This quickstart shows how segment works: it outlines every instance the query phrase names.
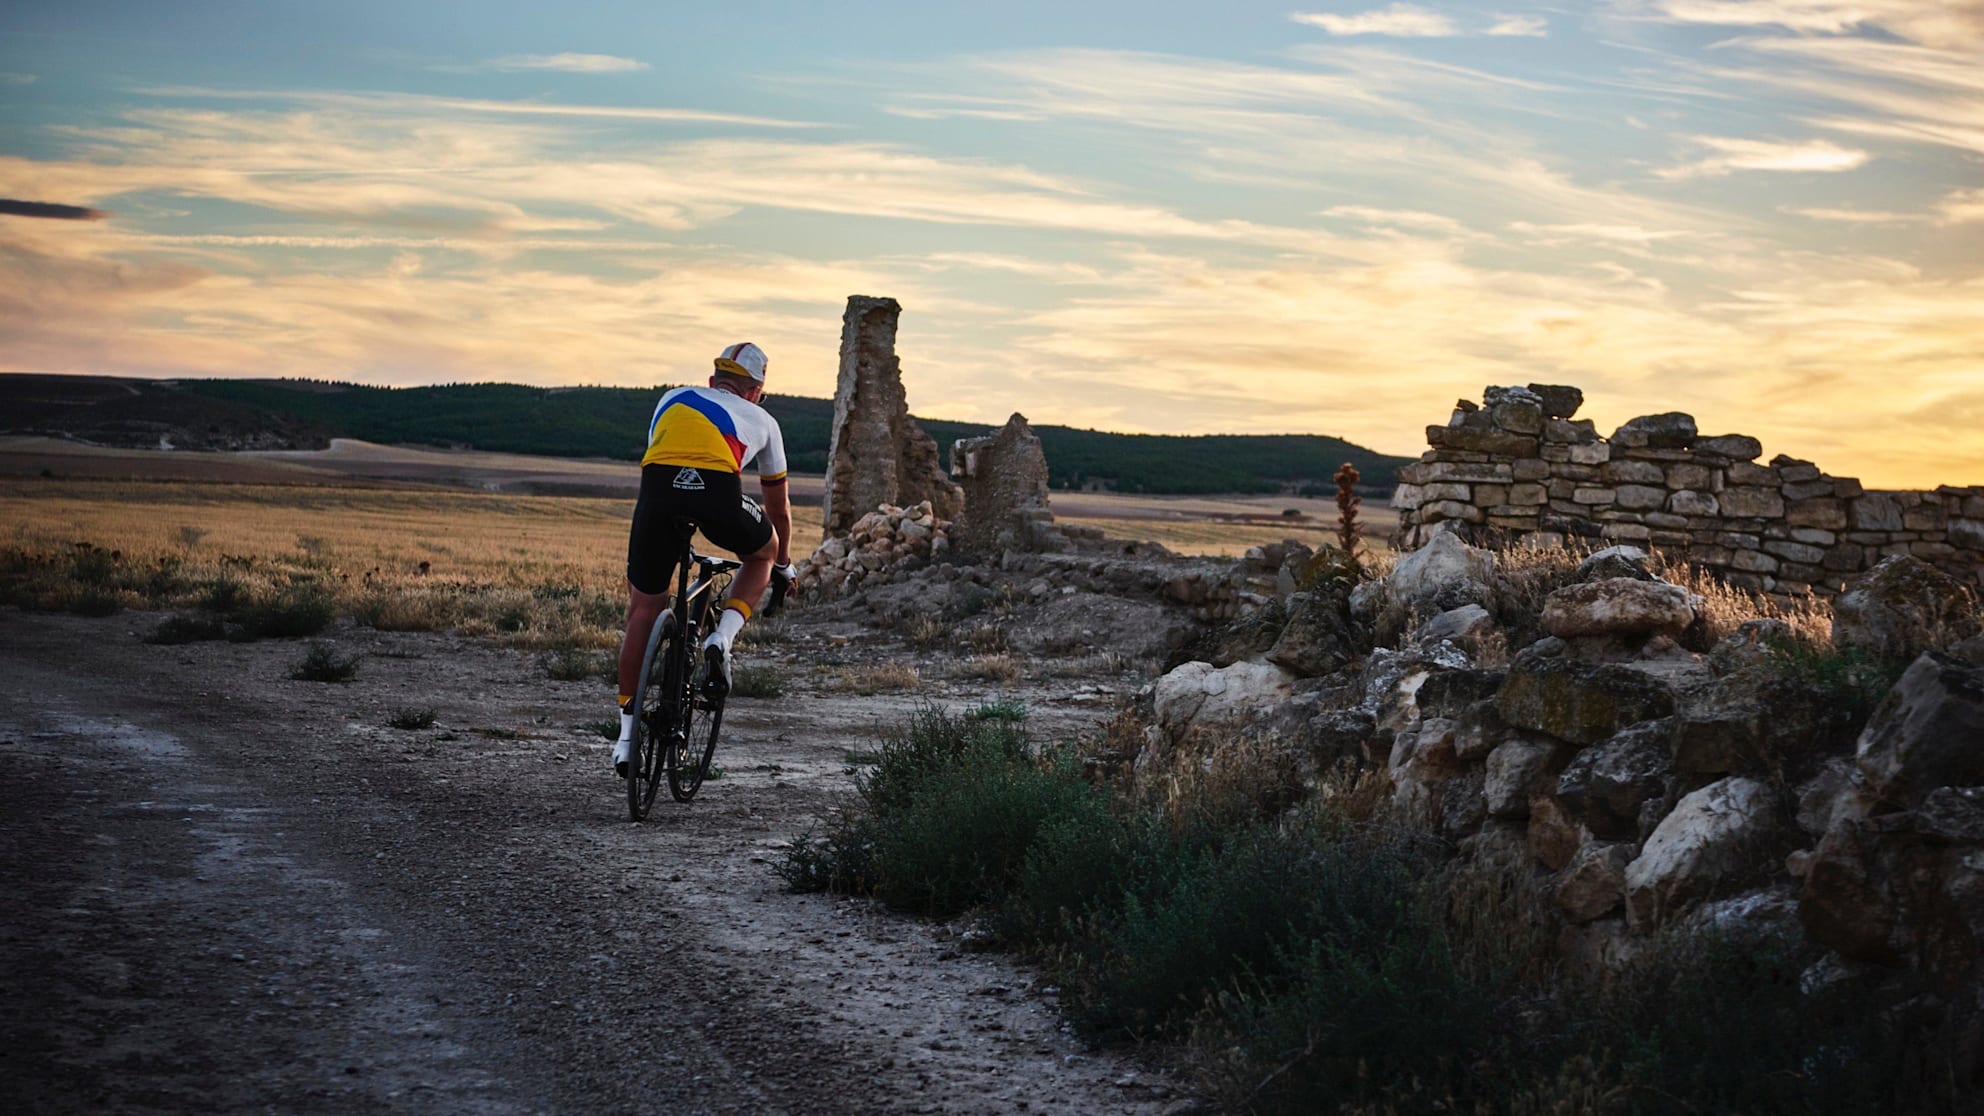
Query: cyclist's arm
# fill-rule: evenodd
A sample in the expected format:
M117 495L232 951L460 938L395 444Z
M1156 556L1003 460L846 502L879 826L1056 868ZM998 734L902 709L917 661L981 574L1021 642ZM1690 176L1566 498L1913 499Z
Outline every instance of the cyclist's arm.
M776 533L778 544L776 563L781 568L791 563L790 551L792 534L790 505L786 481L782 477L776 481L761 480L761 492L768 521Z
M756 458L764 507L778 540L777 567L784 568L791 564L791 516L786 474L787 466L781 431L773 420L766 446Z

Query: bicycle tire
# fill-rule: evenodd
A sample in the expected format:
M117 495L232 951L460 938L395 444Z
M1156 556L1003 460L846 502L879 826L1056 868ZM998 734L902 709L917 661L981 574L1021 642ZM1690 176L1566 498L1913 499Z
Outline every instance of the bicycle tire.
M689 683L683 690L684 721L678 747L671 751L666 773L672 797L679 802L687 803L692 799L708 775L719 735L725 699L725 693L706 693L701 682L708 666L698 663L691 667ZM701 603L697 623L692 625L697 637L687 646L700 650L703 639L714 629L722 609L712 606L732 580L729 576L721 576L712 582L710 592Z
M645 651L632 704L635 710L634 744L626 780L630 821L639 822L647 818L665 775L665 752L673 731L675 703L669 697L676 691L667 684L671 654L677 643L671 636L673 615L666 615L656 621L656 631Z

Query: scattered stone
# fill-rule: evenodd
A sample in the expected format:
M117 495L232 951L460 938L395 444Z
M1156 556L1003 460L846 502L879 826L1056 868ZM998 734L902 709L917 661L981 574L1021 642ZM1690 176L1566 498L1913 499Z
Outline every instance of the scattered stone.
M1849 585L1834 604L1833 641L1840 648L1857 647L1879 659L1910 660L1953 635L1968 636L1983 619L1973 613L1974 600L1953 577L1912 556L1899 555L1885 559Z
M1668 743L1674 723L1670 720L1657 720L1629 726L1602 743L1578 752L1556 782L1556 797L1568 815L1580 820L1595 836L1610 839L1630 839L1642 832L1641 813L1643 806L1664 796L1672 768Z
M1528 815L1530 798L1551 781L1551 771L1558 747L1552 743L1517 735L1496 747L1487 758L1484 791L1487 813L1498 818L1521 819Z
M1675 701L1670 689L1643 672L1615 664L1594 664L1575 660L1543 658L1524 654L1512 665L1497 699L1498 712L1509 725L1580 744L1591 744L1608 738L1625 726L1672 715Z
M1546 417L1554 419L1571 419L1584 402L1583 392L1575 386L1533 384L1527 385L1528 391L1541 406Z
M1233 726L1246 723L1261 711L1274 707L1290 695L1295 676L1275 665L1242 661L1220 669L1202 661L1183 664L1162 677L1155 683L1154 710L1159 727L1177 739L1190 727Z
M1481 600L1493 575L1494 557L1489 552L1469 546L1452 532L1437 532L1423 547L1400 558L1386 581L1390 595L1425 609L1456 607Z
M1638 636L1663 633L1676 638L1696 619L1691 595L1683 588L1665 582L1640 580L1629 577L1613 577L1566 586L1549 594L1542 615L1543 628L1551 634L1566 639L1593 636Z
M1935 788L1949 786L1968 787L1984 785L1984 668L1932 652L1923 655L1911 665L1872 716L1860 737L1855 752L1869 793L1878 801L1903 807L1916 803Z
M1266 653L1267 660L1303 677L1316 677L1335 672L1360 655L1368 640L1360 648L1360 637L1351 620L1343 597L1323 592L1300 592L1290 597L1287 603L1288 619L1274 644Z
M1684 797L1653 832L1626 871L1628 923L1642 928L1664 924L1685 914L1706 899L1763 876L1773 858L1770 847L1775 831L1776 802L1768 786L1755 779L1732 777L1712 783Z
M1615 913L1622 907L1625 897L1625 873L1636 852L1632 844L1593 842L1578 849L1558 882L1555 899L1558 905L1574 923L1588 923Z

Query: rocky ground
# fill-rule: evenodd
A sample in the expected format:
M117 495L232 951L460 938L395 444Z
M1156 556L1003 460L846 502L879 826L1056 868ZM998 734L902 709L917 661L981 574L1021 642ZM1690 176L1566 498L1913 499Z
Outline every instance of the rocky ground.
M303 648L289 641L156 647L139 640L158 618L138 613L94 619L0 611L0 896L0 1108L20 1112L1163 1112L1194 1104L1162 1070L1084 1047L1057 1018L1054 989L1008 958L965 950L957 927L901 919L859 900L787 893L768 866L852 788L848 756L924 700L966 706L1000 696L1025 701L1037 733L1055 738L1094 726L1147 677L1148 665L1101 663L1116 674L1080 684L1034 669L1022 683L957 676L928 653L914 690L854 693L866 659L917 656L895 638L822 613L752 654L790 681L781 699L733 699L715 779L692 805L659 805L652 823L631 825L595 724L611 714L606 683L550 681L536 656L449 636L335 628L339 650L364 656L347 686L290 680ZM394 710L433 707L431 729L389 728Z

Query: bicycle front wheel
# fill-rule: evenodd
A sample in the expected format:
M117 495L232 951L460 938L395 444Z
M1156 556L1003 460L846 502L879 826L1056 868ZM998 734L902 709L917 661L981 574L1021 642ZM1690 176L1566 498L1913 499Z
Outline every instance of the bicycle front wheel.
M679 802L689 802L710 773L722 719L725 695L721 690L711 693L704 684L709 667L705 661L696 661L685 695L682 734L667 766L667 776L672 796ZM691 648L700 653L703 640L714 629L722 611L713 603L721 600L731 581L727 575L716 580L697 614L697 622L691 626L698 635Z

